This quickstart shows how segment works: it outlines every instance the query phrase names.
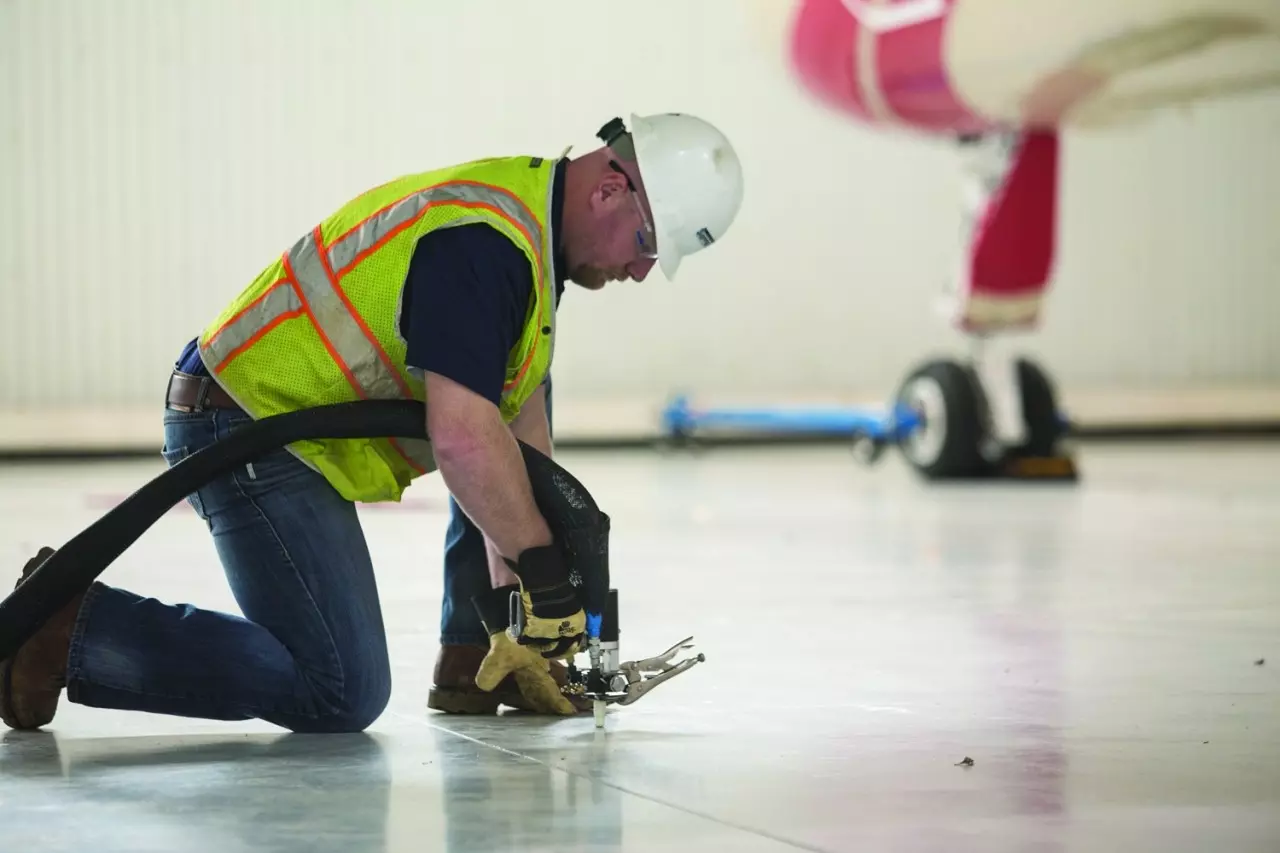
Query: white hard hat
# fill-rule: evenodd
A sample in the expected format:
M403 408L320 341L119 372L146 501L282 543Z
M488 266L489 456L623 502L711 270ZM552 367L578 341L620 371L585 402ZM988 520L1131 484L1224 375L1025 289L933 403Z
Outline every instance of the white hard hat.
M678 112L645 116L631 115L631 131L637 165L652 212L659 264L666 278L672 281L683 257L699 251L722 237L736 217L743 197L743 176L740 162L730 142L716 127L697 117Z

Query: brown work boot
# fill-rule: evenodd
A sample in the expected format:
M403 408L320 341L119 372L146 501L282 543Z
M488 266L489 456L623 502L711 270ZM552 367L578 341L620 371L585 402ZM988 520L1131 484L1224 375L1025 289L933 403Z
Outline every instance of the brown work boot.
M488 650L486 646L460 645L443 645L439 651L435 665L432 688L429 693L427 704L431 709L454 714L496 714L499 706L504 705L523 711L534 711L521 694L512 675L508 676L491 692L485 692L475 685L475 677ZM562 687L568 682L567 668L562 661L551 661L549 667L552 678ZM582 711L580 703L573 697L568 698Z
M493 692L482 692L473 681L481 663L488 650L485 646L462 645L442 645L436 659L433 676L433 686L429 693L427 704L429 708L453 714L495 714L501 702L500 695L507 686L508 678Z
M0 716L5 724L14 729L36 729L46 725L53 719L65 682L71 634L85 593L81 593L60 610L20 647L13 657L0 663ZM22 583L55 552L52 548L42 547L34 558L27 562L18 583Z

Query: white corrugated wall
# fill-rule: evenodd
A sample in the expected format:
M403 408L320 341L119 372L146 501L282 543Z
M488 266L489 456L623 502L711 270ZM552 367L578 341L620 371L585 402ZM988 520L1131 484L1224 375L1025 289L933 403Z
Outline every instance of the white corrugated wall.
M954 340L930 308L950 265L959 208L954 157L939 145L869 131L823 112L797 90L738 0L530 4L485 0L464 3L140 0L0 0L0 287L0 410L69 404L111 405L155 402L176 352L259 268L349 195L399 173L502 152L556 154L567 143L587 147L597 126L615 114L679 109L706 114L733 135L747 164L747 201L737 230L713 250L688 262L675 285L661 280L565 297L556 370L561 394L576 401L625 395L656 400L677 387L705 394L816 395L888 390L914 360ZM1112 388L1280 382L1280 148L1280 97L1206 107L1102 135L1067 139L1059 272L1044 331L1033 341L1063 385Z

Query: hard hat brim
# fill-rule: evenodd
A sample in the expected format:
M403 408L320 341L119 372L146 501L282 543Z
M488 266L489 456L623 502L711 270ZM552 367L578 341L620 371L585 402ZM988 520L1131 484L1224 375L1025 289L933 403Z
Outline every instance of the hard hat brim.
M631 127L637 165L649 201L659 263L665 276L673 280L685 256L699 252L722 237L735 219L742 200L742 171L737 155L729 141L719 129L699 117L679 112L669 112L643 117L631 113Z
M678 269L682 260L682 254L673 248L674 240L664 233L655 225L657 245L658 264L665 278L669 281L674 281Z
M651 130L650 122L644 117L631 112L630 125L634 146L637 168L644 183L651 213L657 246L658 264L667 281L673 281L682 260L682 254L676 247L676 241L668 226L667 215L662 199L662 187L651 181L652 173L646 174L648 146Z

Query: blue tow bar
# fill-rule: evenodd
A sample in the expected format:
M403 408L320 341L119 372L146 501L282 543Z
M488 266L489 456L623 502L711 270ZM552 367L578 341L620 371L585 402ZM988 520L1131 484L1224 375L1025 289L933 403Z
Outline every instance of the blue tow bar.
M920 417L912 408L900 405L890 408L871 408L834 406L816 407L730 408L694 408L685 396L676 396L662 412L663 426L667 434L673 436L686 436L701 428L732 428L779 433L847 435L852 438L865 437L878 442L889 442L901 439L920 426Z

